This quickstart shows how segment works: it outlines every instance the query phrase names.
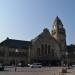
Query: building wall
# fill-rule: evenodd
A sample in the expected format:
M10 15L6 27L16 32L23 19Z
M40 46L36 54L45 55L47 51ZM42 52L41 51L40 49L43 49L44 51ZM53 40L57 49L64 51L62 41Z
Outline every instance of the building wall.
M4 46L0 46L0 63L11 65L15 65L15 62L17 64L21 62L24 64L27 64L28 62L28 50L24 49L18 49L17 48L18 52L16 52L16 48L9 48Z
M58 44L54 38L50 35L50 32L48 30L43 30L43 31L40 36L37 37L37 39L35 38L34 40L32 40L32 55L31 55L32 59L39 60L41 61L41 60L45 60L46 61L47 60L47 61L52 61L52 60L60 60L60 57L61 55L60 55L60 48ZM36 40L35 39L36 39ZM35 40L35 41L34 40Z

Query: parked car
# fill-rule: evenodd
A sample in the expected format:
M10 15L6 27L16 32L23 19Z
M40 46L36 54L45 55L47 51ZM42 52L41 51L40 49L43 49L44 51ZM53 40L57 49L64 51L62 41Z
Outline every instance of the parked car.
M0 65L0 71L3 71L4 69L4 67L1 63Z
M22 66L22 63L18 63L17 66L20 67Z
M32 64L28 64L28 66L30 66L32 68L41 68L42 66L42 64L40 63L34 63Z
M72 67L75 67L75 65L72 65Z

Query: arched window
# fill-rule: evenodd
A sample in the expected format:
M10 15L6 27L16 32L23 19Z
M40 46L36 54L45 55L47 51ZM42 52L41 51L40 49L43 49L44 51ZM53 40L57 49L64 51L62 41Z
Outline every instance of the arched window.
M45 55L47 55L47 44L45 44Z
M40 48L37 48L37 56L40 56Z
M44 45L42 43L41 48L41 55L44 55Z
M54 50L52 48L52 56L54 56Z
M50 55L50 45L48 45L48 55Z

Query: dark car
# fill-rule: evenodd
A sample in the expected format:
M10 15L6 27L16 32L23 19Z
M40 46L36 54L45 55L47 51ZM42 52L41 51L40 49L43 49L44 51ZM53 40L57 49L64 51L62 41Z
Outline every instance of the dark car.
M4 71L4 65L0 64L0 71Z

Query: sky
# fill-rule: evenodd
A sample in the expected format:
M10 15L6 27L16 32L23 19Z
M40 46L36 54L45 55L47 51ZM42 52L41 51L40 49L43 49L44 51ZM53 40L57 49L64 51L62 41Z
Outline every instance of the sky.
M75 0L0 0L0 42L1 42L7 38L8 36L11 39L26 40L30 40L34 38L42 32L44 28L48 28L50 32L51 32L54 19L56 18L56 15L57 17L58 15L61 20L63 24L65 29L66 29L66 38L67 44L75 44Z

